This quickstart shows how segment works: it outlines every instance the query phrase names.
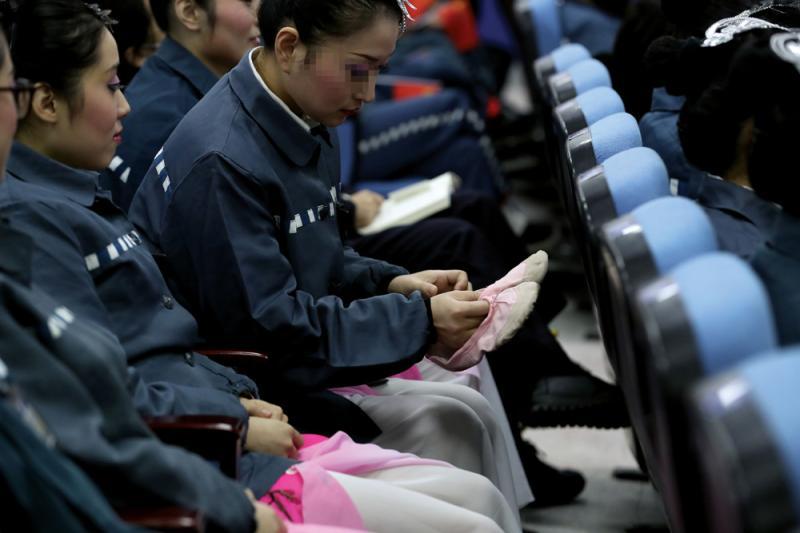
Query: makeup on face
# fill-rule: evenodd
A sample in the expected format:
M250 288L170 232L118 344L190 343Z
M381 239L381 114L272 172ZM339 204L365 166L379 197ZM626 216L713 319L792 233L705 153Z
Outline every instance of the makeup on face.
M351 36L341 39L331 39L307 49L307 54L299 68L290 74L291 78L286 86L295 102L307 116L327 126L334 127L358 113L364 104L373 100L375 83L379 73L393 52L399 35L396 21L388 17L377 17L370 26Z

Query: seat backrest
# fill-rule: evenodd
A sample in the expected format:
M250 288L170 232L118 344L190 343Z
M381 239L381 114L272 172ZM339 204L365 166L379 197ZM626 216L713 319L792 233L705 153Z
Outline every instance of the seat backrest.
M565 70L550 77L548 81L548 92L553 105L557 105L572 99L581 94L596 87L611 87L610 75L606 67L600 62L594 59L587 59L572 65Z
M565 148L568 166L571 170L572 176L577 176L603 162L612 156L625 150L641 146L641 136L636 119L627 113L617 113L601 119L588 127L570 136L567 140Z
M569 43L561 46L548 55L541 56L534 62L534 70L541 94L545 94L548 80L553 75L560 72L581 61L591 59L591 55L587 49L581 45L573 43Z
M554 111L556 125L561 129L560 133L565 138L570 135L593 124L601 119L616 113L621 113L625 111L623 102L618 93L609 87L601 86L580 94L575 98L559 105Z
M641 339L640 359L640 375L645 384L647 412L652 419L650 441L655 443L655 454L658 458L656 474L670 520L679 530L703 530L699 519L703 514L699 485L697 481L697 457L692 452L689 435L688 402L690 389L704 377L726 369L764 350L775 348L776 334L766 292L750 266L734 255L723 252L713 252L684 262L664 276L642 288L636 299L637 304L634 316L634 338Z
M800 396L797 379L800 374L800 348L761 353L734 370L706 381L696 387L692 396L692 433L696 444L695 451L700 463L707 522L705 530L717 533L732 531L795 531L800 523L800 419L796 411Z
M678 362L679 353L685 350L693 360L689 362L703 375L711 375L725 370L754 354L777 347L777 335L768 296L761 281L749 265L734 255L724 252L713 252L685 261L677 266L664 278L653 286L643 289L639 299L644 313L653 318L652 326L656 328L661 348L667 353L670 360ZM671 335L684 320L692 335L691 343ZM680 380L689 376L681 372ZM672 308L671 317L665 314Z
M627 214L637 207L655 199L669 196L669 179L666 168L659 156L651 148L635 147L612 156L603 163L580 175L577 182L578 204L582 225L588 239L593 239L595 233L606 223L620 216Z

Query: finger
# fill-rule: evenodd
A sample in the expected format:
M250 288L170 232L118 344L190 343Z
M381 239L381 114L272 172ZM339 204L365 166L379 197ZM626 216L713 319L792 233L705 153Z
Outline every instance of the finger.
M294 446L298 449L302 448L304 444L304 439L301 433L293 429L292 438L292 439Z
M421 282L420 285L420 289L424 296L428 298L431 298L437 294L438 294L439 290L437 286L431 283Z
M483 319L488 313L490 308L489 303L483 300L478 300L473 302L464 302L460 308L460 315L465 318L478 318Z
M456 271L457 273L456 280L454 284L454 290L463 291L468 290L470 285L467 273L463 271Z
M473 291L453 291L452 294L455 299L464 302L477 301L479 298L479 294Z

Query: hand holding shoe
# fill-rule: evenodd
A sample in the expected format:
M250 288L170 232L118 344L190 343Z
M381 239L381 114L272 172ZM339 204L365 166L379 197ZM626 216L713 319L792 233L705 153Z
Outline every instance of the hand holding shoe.
M471 291L453 291L434 296L431 300L431 309L433 317L433 324L437 333L437 341L429 350L429 354L444 357L448 357L463 345L472 335L489 312L489 305L486 301L480 300L477 292Z

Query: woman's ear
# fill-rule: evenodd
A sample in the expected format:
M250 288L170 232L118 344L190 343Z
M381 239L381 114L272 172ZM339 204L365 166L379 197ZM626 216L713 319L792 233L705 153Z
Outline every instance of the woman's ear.
M58 113L61 102L57 102L56 95L50 86L45 84L39 83L35 87L31 97L30 110L29 116L34 116L39 120L48 124L55 124L58 120Z
M306 49L300 40L297 30L291 26L284 26L277 33L274 44L274 51L276 59L280 67L281 71L287 74L292 70L294 63L302 62L305 59Z
M174 9L174 13L178 23L182 26L191 31L196 32L201 31L208 22L208 14L196 4L195 0L175 0Z

